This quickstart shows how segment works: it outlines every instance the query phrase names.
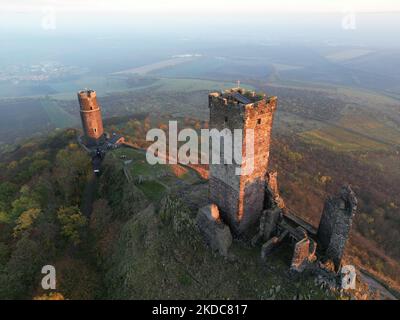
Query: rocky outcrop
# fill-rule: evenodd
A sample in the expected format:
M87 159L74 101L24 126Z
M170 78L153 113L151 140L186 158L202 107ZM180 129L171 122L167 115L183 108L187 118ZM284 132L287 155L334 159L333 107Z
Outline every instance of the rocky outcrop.
M211 248L212 250L217 251L222 255L226 257L228 256L228 251L232 243L232 237L231 232L228 226L224 224L220 217L218 208L215 204L211 204L199 209L196 219L196 223L206 242Z

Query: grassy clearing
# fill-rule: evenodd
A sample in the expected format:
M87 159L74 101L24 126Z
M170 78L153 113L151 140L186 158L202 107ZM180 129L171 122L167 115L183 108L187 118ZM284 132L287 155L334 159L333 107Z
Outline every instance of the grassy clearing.
M144 154L140 151L128 148L122 148L111 151L111 156L119 163L122 171L123 161L132 161L126 165L130 171L133 178L138 180L137 186L151 202L156 202L160 200L162 196L166 193L167 189L178 189L186 185L191 185L199 182L200 180L195 172L182 166L176 165L160 165L162 164L152 165L148 164Z
M146 196L150 201L159 201L165 193L166 189L165 187L156 181L144 181L138 185L138 187Z
M157 165L151 165L146 162L146 160L142 160L131 165L131 171L132 175L137 176L138 175L150 177L157 177L167 172L169 172L169 167L165 165L155 164Z

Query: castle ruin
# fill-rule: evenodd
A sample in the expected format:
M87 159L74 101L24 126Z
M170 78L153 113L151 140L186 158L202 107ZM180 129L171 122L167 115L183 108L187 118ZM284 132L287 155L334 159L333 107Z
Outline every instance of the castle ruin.
M222 230L226 231L221 224L226 223L234 237L250 241L253 246L261 243L261 258L265 262L272 251L285 241L291 243L293 248L293 257L291 263L291 271L301 272L310 264L317 260L317 255L324 261L328 260L333 262L337 272L340 268L343 254L350 231L353 217L357 206L357 200L349 185L343 188L339 196L327 199L322 215L321 221L318 229L291 212L285 205L284 201L279 194L277 172L268 172L271 136L274 114L277 107L277 97L269 97L239 88L235 88L222 92L210 93L209 98L210 120L210 129L221 131L227 128L231 131L238 129L254 129L254 171L248 175L236 175L236 168L240 163L225 164L223 151L220 151L220 164L210 164L209 181L209 200L215 210L219 211L218 228L213 228L214 236L210 238L210 233L205 230L207 226L203 223L198 225L203 234L208 234L207 243L216 242L215 248L222 243L215 240L222 237ZM202 216L212 217L210 206L199 209L198 221L204 220ZM242 157L246 156L243 151L247 140L242 136ZM223 252L227 253L227 248L223 248Z
M350 187L346 185L337 196L328 198L325 204L319 226L317 236L321 250L325 258L331 260L334 264L336 269L339 269L345 247L352 224L352 221L357 208L357 199L354 193Z

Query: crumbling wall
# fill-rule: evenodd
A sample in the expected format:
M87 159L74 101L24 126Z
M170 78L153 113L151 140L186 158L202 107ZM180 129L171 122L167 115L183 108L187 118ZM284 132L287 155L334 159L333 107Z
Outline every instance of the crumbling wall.
M357 208L357 199L353 191L350 186L344 186L337 196L328 198L325 203L317 235L319 247L325 259L330 260L334 263L336 270L339 270L345 247L348 239L352 224L352 221Z

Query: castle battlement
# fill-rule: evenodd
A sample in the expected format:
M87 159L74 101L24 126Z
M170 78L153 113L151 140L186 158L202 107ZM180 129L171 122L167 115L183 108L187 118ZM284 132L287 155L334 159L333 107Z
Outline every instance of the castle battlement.
M237 106L245 109L262 107L266 107L276 105L277 97L275 96L268 96L264 94L259 94L254 91L246 90L242 88L231 88L233 89L226 90L222 92L218 92L210 93L209 98L210 105L213 104L217 105L234 107Z

